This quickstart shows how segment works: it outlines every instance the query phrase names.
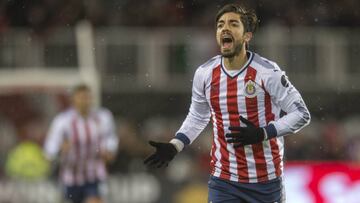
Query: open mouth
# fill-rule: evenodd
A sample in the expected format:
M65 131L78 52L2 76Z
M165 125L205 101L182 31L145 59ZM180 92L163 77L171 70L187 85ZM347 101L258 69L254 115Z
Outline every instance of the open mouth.
M224 48L229 49L231 48L233 44L233 40L232 36L228 34L224 34L223 36L222 34L222 38L221 40L223 49Z

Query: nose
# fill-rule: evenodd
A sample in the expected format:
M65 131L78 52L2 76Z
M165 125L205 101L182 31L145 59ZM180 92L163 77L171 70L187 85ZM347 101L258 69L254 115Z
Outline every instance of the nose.
M222 28L221 31L221 32L225 32L231 30L229 28L229 24L227 23L225 23Z

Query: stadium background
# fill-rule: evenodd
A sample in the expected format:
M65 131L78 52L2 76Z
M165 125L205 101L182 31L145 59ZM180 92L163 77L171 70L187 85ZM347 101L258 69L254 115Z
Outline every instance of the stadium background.
M147 144L147 140L152 139L167 141L172 137L186 115L190 103L191 81L195 68L219 52L214 39L214 15L221 5L235 1L175 0L134 1L126 0L1 0L0 5L0 202L61 202L59 186L56 182L56 163L49 164L42 159L40 150L50 122L54 115L68 105L67 95L69 87L83 81L92 87L97 103L109 108L116 116L120 145L116 161L108 167L111 173L109 181L101 187L108 202L140 203L149 202L199 203L206 200L209 152L211 133L210 127L166 169L150 171L143 166L142 161L152 150ZM312 123L298 134L286 138L287 175L286 179L288 203L335 202L357 203L360 196L359 176L360 146L360 83L358 79L360 75L360 2L355 0L323 0L319 1L301 0L278 1L257 0L248 2L257 10L261 25L249 48L275 61L286 71L290 79L302 94L312 115Z

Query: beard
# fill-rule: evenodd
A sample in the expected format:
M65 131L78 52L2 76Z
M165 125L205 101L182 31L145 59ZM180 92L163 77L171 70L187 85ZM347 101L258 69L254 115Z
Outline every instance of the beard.
M232 58L238 55L239 55L239 54L241 51L244 44L244 42L242 41L240 42L235 44L233 49L229 51L221 51L221 55L225 58Z

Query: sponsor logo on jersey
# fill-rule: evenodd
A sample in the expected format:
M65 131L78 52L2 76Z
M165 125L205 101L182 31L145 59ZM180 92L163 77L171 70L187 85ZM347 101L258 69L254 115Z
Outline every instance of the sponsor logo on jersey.
M285 87L289 87L289 83L287 77L284 75L282 75L281 80L281 84Z

